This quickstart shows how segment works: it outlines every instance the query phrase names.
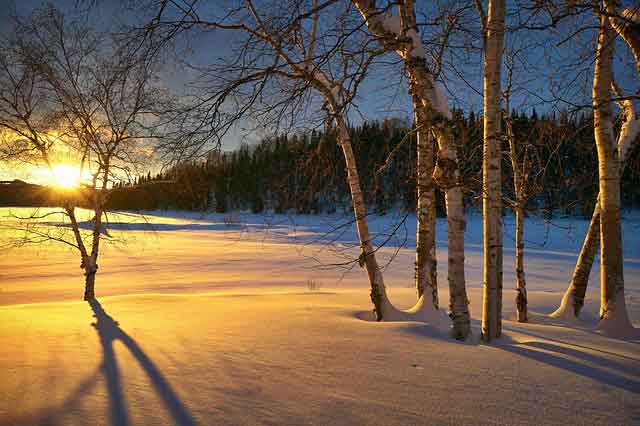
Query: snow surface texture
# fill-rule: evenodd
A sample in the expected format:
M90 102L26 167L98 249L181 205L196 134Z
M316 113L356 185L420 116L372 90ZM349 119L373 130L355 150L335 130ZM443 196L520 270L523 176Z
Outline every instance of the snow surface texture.
M465 425L629 425L640 421L640 339L628 341L607 338L595 332L598 307L597 266L594 270L581 322L571 324L546 316L556 308L567 285L588 221L571 219L559 220L552 225L527 219L527 279L532 323L514 323L514 286L511 218L505 218L504 335L493 345L478 344L481 307L481 222L479 216L468 217L467 275L474 336L464 344L450 339L443 330L415 322L368 322L370 306L366 274L357 267L351 271L317 266L345 261L343 255L358 253L353 223L330 235L324 233L350 220L338 217L302 217L242 215L231 224L224 224L224 215L166 214L162 216L111 215L108 230L118 243L105 244L97 279L98 304L81 303L82 278L75 253L58 245L2 251L0 263L0 425L93 425L294 424L377 425L446 424ZM414 305L413 254L415 219L410 216L382 255L387 261L406 240L409 248L402 248L385 272L391 299L400 308ZM624 223L625 284L629 314L637 328L640 324L640 276L639 217L628 215ZM446 225L438 220L440 304L446 307ZM400 217L371 217L373 230L381 242ZM319 291L308 291L307 280L323 283Z

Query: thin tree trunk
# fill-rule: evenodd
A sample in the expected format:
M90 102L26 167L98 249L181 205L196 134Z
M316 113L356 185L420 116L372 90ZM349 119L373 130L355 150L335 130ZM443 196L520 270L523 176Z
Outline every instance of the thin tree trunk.
M516 289L517 293L516 298L516 316L518 322L527 322L528 320L527 297L524 264L524 208L520 205L518 205L515 210L516 218L516 233L515 237L516 243ZM520 203L521 199L516 202Z
M435 190L432 176L434 167L433 156L433 143L427 127L429 121L428 114L424 107L419 104L422 102L414 100L414 107L416 119L416 125L419 129L417 133L417 205L416 210L417 222L415 276L418 299L422 296L425 291L429 293L433 306L437 309L439 305L437 282L437 265L435 249ZM415 86L416 82L411 84Z
M484 65L484 137L483 160L483 218L484 268L482 334L483 341L488 342L501 335L502 285L502 270L503 256L502 252L501 159L500 116L501 87L500 82L504 32L505 0L489 0Z
M578 258L570 284L564 295L560 307L550 316L557 317L574 318L578 317L584 304L587 286L594 259L600 243L599 235L600 231L600 193L598 196L590 224ZM640 125L631 100L624 100L619 102L625 118L619 133L617 145L619 158L619 176L621 176L627 163L628 155L637 141ZM609 20L615 30L627 44L634 56L638 73L640 73L640 40L634 35L632 26L621 23L617 18L610 18ZM604 3L609 14L616 15L616 5L610 1L605 1ZM614 92L621 97L620 89L612 80L611 85Z
M361 189L356 162L346 124L340 115L336 114L335 120L338 137L338 142L342 149L346 165L348 182L352 199L353 208L356 221L356 225L361 246L360 265L365 267L368 275L371 287L370 295L375 309L375 314L378 321L385 319L385 315L390 311L391 307L387 297L386 290L382 274L376 259L375 253L369 232L366 217L366 210L363 195Z
M434 164L433 142L429 134L433 108L434 89L431 77L427 70L424 49L419 44L419 36L409 42L408 33L418 35L418 29L415 22L414 2L407 0L398 5L401 17L393 16L377 9L375 0L352 0L364 19L368 28L387 51L395 51L407 64L410 92L412 96L417 132L417 214L415 279L418 298L427 292L433 306L437 309L439 304L437 289L437 267L435 246L435 190L432 177ZM401 18L403 28L399 31L391 28L388 23Z
M518 151L513 130L512 122L509 116L509 103L507 98L505 112L505 120L507 137L509 144L509 153L513 175L513 182L515 198L515 205L516 231L515 235L516 249L516 318L518 322L528 322L527 303L527 297L524 264L524 223L525 213L524 208L526 201L526 177L528 174L528 165L527 152L524 153L522 170L518 161Z
M594 131L599 163L600 216L601 280L600 327L610 332L621 325L630 326L625 306L624 291L620 213L620 165L613 130L611 97L614 32L607 17L601 15L593 83L594 123Z
M470 319L468 307L469 302L466 291L464 268L464 235L466 223L464 213L463 195L460 180L456 150L453 144L451 131L444 123L434 127L439 148L434 177L439 186L445 190L445 194L448 228L448 277L450 297L449 314L453 324L452 334L456 339L463 340L470 334Z
M570 284L564 295L560 306L555 312L550 315L553 317L574 318L578 317L584 304L589 278L596 253L599 247L600 227L600 217L599 196L592 216L574 271Z

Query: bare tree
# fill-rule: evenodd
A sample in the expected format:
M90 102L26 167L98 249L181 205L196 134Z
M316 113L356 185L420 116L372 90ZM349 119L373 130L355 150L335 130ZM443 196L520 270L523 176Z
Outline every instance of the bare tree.
M629 48L636 62L636 66L640 71L640 31L636 28L638 24L633 19L637 12L627 8L620 13L615 2L605 1L599 15L599 29L593 85L594 129L598 150L600 191L588 230L571 281L560 306L552 315L558 317L577 318L583 306L589 277L595 255L600 242L601 252L601 276L600 327L607 331L613 331L617 328L619 332L631 327L626 311L624 296L623 267L621 240L620 209L620 178L624 169L629 152L637 141L640 130L640 120L635 111L632 98L625 96L613 77L613 49L616 33L622 38ZM616 140L613 134L612 92L615 96L622 112L623 122ZM606 226L603 214L606 206L607 212ZM606 200L604 193L608 191Z
M226 59L201 67L210 78L199 90L206 94L197 98L197 108L206 110L208 114L201 116L218 138L228 129L226 125L242 119L251 119L268 129L290 128L301 122L313 121L320 113L335 132L344 157L361 252L358 263L367 270L371 290L371 298L377 320L419 320L432 322L441 319L431 301L423 304L423 297L411 310L404 312L396 309L388 299L385 286L366 218L366 209L348 128L349 110L357 111L354 101L359 87L377 57L385 52L372 46L372 40L361 31L362 24L348 2L291 0L282 3L272 2L261 3L245 0L221 10L218 14L194 6L187 2L159 2L155 9L158 13L142 31L146 34L152 33L167 41L183 31L224 31L232 34L236 41L235 47Z
M504 40L505 4L504 0L488 0L487 15L480 1L476 0L476 5L478 9L482 25L484 42L484 139L483 162L483 206L484 282L482 328L482 338L486 343L501 335L502 288L503 261L502 246L502 224L501 151L500 107L501 99L501 71Z
M393 15L390 10L379 9L374 0L353 0L371 32L387 51L398 53L407 69L410 92L412 96L418 142L417 186L418 190L417 208L416 269L416 285L420 299L426 289L430 287L433 306L438 308L437 287L435 276L435 201L434 180L445 191L448 223L448 277L450 292L450 316L453 321L453 333L456 338L465 339L470 331L470 323L464 273L464 237L465 223L463 197L458 169L457 154L450 125L451 114L443 87L434 79L434 72L427 66L426 53L419 34L414 1L397 1L398 15ZM433 133L439 149L435 168L433 161L433 145L429 133Z
M514 64L517 54L506 54L507 81L503 95L504 100L503 119L505 126L505 134L509 147L508 155L513 175L514 199L511 204L515 214L516 227L515 232L516 258L516 315L518 322L528 322L527 307L527 298L524 263L524 230L525 208L529 198L529 179L531 171L532 161L528 143L523 144L516 139L512 118L510 114L511 97Z
M35 243L53 239L78 249L85 278L84 300L95 299L95 281L101 242L108 234L106 227L107 203L112 183L120 176L126 175L151 148L150 142L152 117L161 103L161 92L154 87L154 70L146 55L120 48L105 34L100 34L76 21L68 21L63 14L50 5L35 11L29 19L16 22L16 36L4 42L0 61L3 85L0 112L0 125L8 134L5 150L11 158L23 159L30 153L29 160L42 164L55 176L55 155L62 149L76 162L79 176L87 169L92 178L73 193L63 198L63 210L22 218L31 222L22 228L26 233L21 243ZM61 216L72 234L51 232L38 225L37 221L53 215ZM81 223L77 214L77 207L89 208L94 218Z

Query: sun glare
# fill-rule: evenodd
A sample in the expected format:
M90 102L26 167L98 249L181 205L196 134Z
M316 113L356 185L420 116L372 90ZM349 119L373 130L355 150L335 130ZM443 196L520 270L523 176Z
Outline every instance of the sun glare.
M80 172L79 168L73 166L65 165L54 165L53 168L53 176L50 177L51 181L50 182L51 185L63 188L75 188L79 186L80 180Z

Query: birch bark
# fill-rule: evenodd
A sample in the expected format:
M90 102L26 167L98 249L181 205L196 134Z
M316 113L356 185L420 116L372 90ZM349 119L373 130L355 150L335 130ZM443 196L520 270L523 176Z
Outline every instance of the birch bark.
M600 243L600 220L601 216L600 199L599 193L585 239L578 258L571 281L562 299L560 306L551 316L572 319L578 318L583 306L590 274L596 253ZM621 176L627 163L628 156L637 142L640 131L640 123L631 100L627 99L619 102L624 118L617 141L617 148L619 159L619 176ZM616 31L627 44L634 56L640 75L640 42L638 38L638 34L633 32L629 25L621 24L617 18L610 18L610 22ZM615 14L615 4L605 1L605 6L610 14ZM621 91L611 79L611 88L618 97L622 97ZM635 36L635 42L631 41Z
M437 276L437 266L435 250L435 190L432 177L434 166L433 142L429 136L429 128L434 112L435 88L426 67L424 52L419 40L415 19L414 4L411 0L399 3L399 8L402 16L394 16L377 9L375 0L352 0L362 16L368 28L385 50L395 52L406 62L409 79L409 90L411 94L417 130L417 203L416 212L417 218L416 243L415 281L418 298L427 293L434 307L438 309Z
M505 0L489 0L486 33L484 67L484 135L483 158L483 223L484 265L482 332L482 339L487 343L501 335L502 287L502 272L503 256L502 251L501 160L500 117L502 55L504 38Z
M338 142L343 152L347 171L347 178L352 200L353 207L359 239L361 246L361 264L363 264L367 272L371 287L370 296L375 309L376 319L380 321L388 317L392 308L388 300L382 273L377 262L374 249L369 232L366 217L366 209L364 199L361 188L355 157L352 148L351 141L345 121L341 114L337 113L335 117L336 128L338 137Z
M610 331L621 326L630 327L624 299L624 289L620 213L620 160L613 132L611 91L612 83L613 46L615 35L609 17L601 16L596 55L593 84L594 122L594 132L598 155L599 169L599 185L601 268L600 266L601 282L600 322L599 328Z
M470 319L468 307L469 303L466 292L464 269L464 235L466 223L464 213L463 195L458 167L457 153L453 141L453 136L450 129L444 124L434 126L439 149L436 165L434 172L434 178L438 184L445 192L448 228L448 277L450 296L449 315L453 323L452 334L457 339L463 340L470 334Z
M527 162L526 151L523 160L523 168L518 162L518 150L516 144L515 136L511 119L507 116L509 113L508 100L505 110L505 121L507 137L509 145L509 154L513 175L513 180L515 199L515 208L516 230L515 234L516 252L516 318L518 322L528 322L526 283L524 265L524 219L525 213L524 209L526 201L526 190L525 185Z
M416 285L419 297L424 298L429 288L433 306L438 309L435 248L435 202L434 177L440 177L445 183L448 225L448 276L450 295L450 316L453 321L453 336L460 339L466 338L470 331L468 305L464 274L464 233L465 225L463 200L459 180L457 157L448 121L451 117L444 94L438 87L427 67L424 50L419 36L415 13L415 3L411 0L407 0L398 3L399 17L378 10L374 0L353 0L370 31L387 51L394 51L402 58L407 67L418 136L418 188L416 262ZM432 131L438 142L438 157L441 162L439 169L434 169L433 154L433 145L428 133Z

